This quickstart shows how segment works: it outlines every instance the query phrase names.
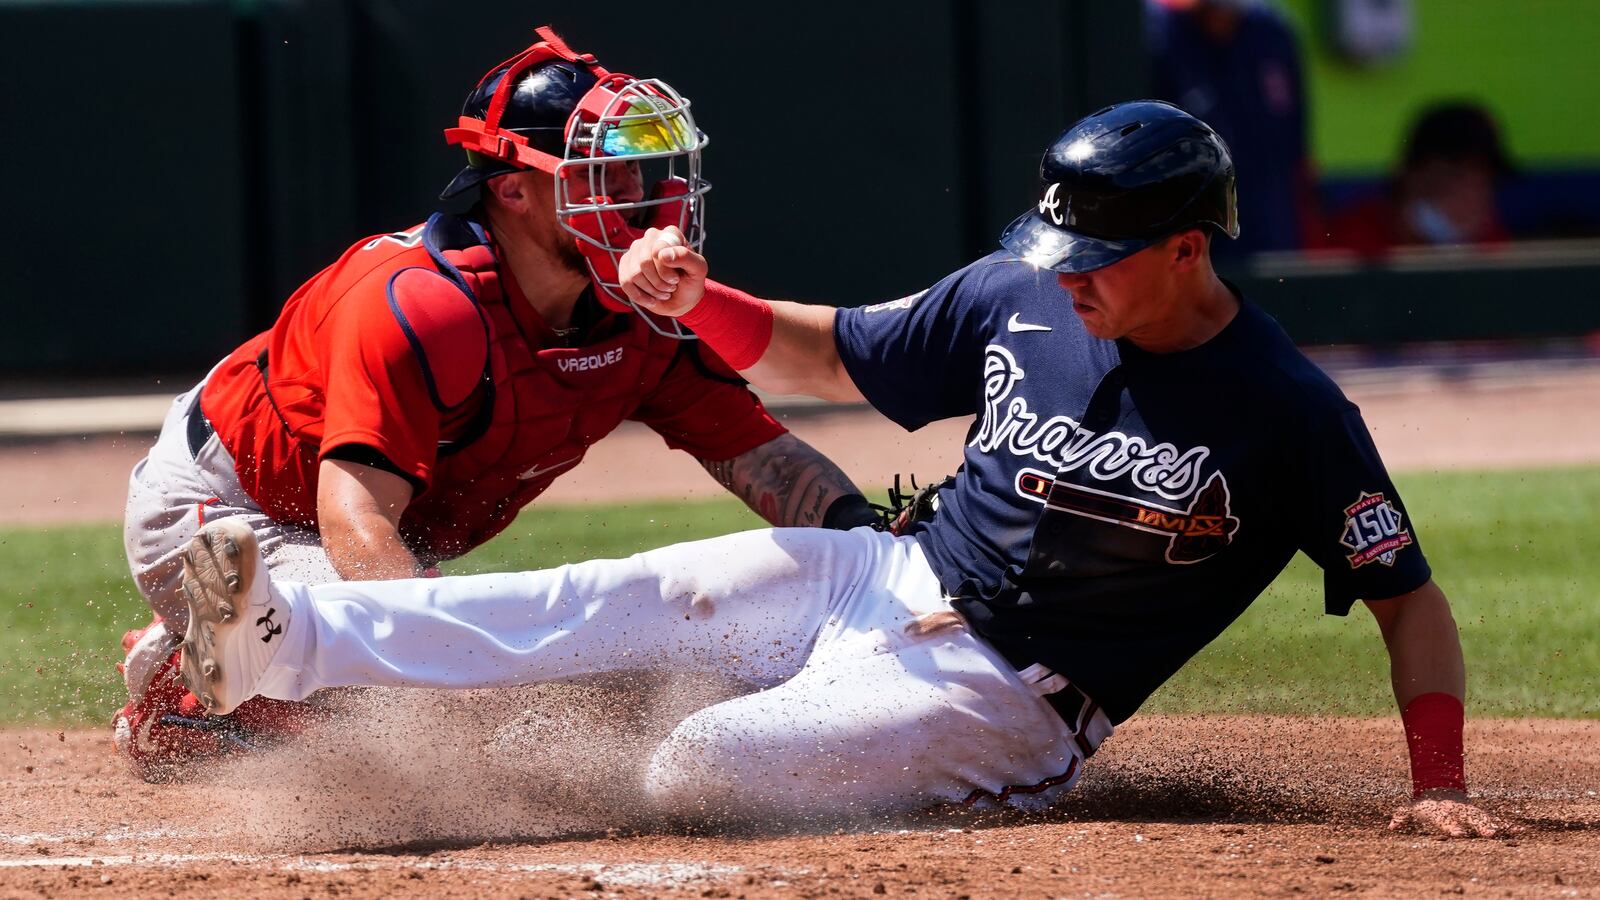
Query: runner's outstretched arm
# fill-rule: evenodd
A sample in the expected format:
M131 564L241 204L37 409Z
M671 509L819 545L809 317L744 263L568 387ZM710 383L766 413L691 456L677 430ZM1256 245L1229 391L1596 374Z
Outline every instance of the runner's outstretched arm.
M802 394L840 402L860 402L864 399L842 364L832 332L836 308L783 301L768 301L713 283L708 290L706 258L690 248L677 228L649 229L625 254L619 264L620 285L632 301L653 312L682 320L746 379L763 390L783 394Z

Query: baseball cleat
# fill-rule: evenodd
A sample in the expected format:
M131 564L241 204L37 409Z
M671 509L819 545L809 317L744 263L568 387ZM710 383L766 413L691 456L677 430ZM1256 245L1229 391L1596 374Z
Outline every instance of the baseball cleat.
M130 694L129 702L113 718L113 749L138 776L151 783L181 781L218 759L281 745L330 716L327 711L311 704L257 697L245 702L226 717L208 715L199 698L182 684L178 636L168 634L159 619L150 626L128 632L122 640L126 658L118 667L124 674Z
M258 681L283 642L281 636L289 624L290 608L272 589L254 531L240 519L226 518L204 525L183 555L183 591L191 614L181 648L182 680L212 715L226 715L255 694Z

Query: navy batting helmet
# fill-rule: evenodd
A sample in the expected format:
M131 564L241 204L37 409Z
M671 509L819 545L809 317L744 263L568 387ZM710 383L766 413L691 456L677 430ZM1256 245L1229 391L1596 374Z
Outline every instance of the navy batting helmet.
M1234 163L1225 143L1210 126L1172 105L1157 101L1132 101L1105 108L1070 126L1045 152L1041 165L1043 192L1038 207L1017 218L1004 231L999 242L1023 260L1060 272L1077 273L1092 271L1118 261L1175 232L1198 226L1210 226L1231 238L1238 236Z

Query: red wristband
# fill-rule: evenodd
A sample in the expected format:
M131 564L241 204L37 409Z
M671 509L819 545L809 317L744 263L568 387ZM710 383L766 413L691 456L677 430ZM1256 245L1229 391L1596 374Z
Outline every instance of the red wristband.
M1463 748L1464 707L1461 700L1444 692L1432 692L1415 697L1402 712L1409 752L1413 782L1413 798L1419 797L1426 791L1442 788L1465 792Z
M707 281L706 290L700 301L687 313L680 317L680 321L716 352L734 370L745 370L758 362L769 346L772 336L774 316L771 305L766 301L724 285Z

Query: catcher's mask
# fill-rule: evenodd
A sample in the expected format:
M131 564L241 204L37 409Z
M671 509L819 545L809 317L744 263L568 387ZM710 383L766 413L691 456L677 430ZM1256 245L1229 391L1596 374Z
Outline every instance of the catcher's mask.
M485 74L466 100L457 127L444 130L446 142L466 149L469 163L440 196L454 197L497 175L533 168L554 176L557 222L575 237L603 305L614 310L638 312L658 334L679 339L694 339L677 321L648 312L631 302L619 287L617 269L621 256L646 228L676 225L697 252L704 242L704 196L711 186L700 177L700 156L709 139L695 127L689 102L663 81L608 72L589 54L576 54L547 26L535 30L541 40Z

